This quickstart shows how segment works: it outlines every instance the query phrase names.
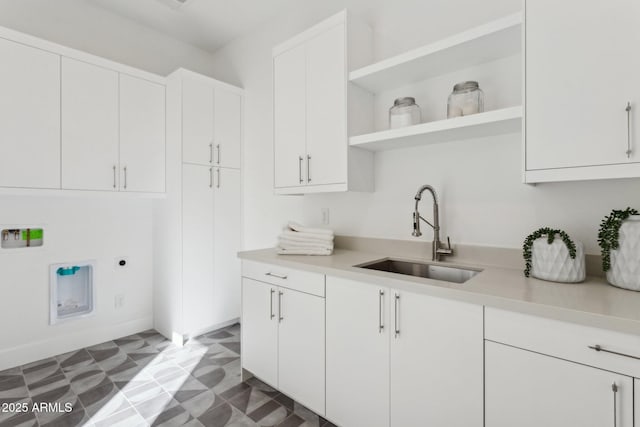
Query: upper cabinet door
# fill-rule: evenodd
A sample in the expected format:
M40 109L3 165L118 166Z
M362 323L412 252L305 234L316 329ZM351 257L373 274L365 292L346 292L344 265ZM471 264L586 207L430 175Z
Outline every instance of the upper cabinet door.
M307 100L306 129L307 157L305 161L308 167L306 181L310 185L317 185L343 183L347 183L347 164L346 97L347 78L346 71L346 49L345 26L341 24L310 40L307 45ZM296 104L292 104L289 109L296 108Z
M214 160L214 99L213 88L209 85L203 82L193 79L185 78L182 82L182 121L183 143L183 162L203 164L213 164Z
M60 56L0 38L0 55L3 59L0 69L0 155L2 161L0 168L0 186L9 187L38 188L60 188Z
M126 75L120 74L120 156L121 174L120 189L124 191L162 193L165 189L165 86Z
M240 168L241 162L242 112L242 99L239 94L223 89L215 89L215 106L214 110L215 114L214 127L214 161L217 166L232 168Z
M280 54L274 58L274 134L275 188L302 186L306 184L306 92L306 45L301 45Z
M118 185L117 180L118 158L118 122L119 118L118 109L118 73L98 66L63 57L62 62L62 188L69 189L117 191Z
M532 0L526 2L526 171L536 170L628 164L640 161L640 146L635 129L640 123L640 56L634 54L640 44L640 3L634 0L614 0L606 2ZM629 101L632 107L628 118L626 107ZM630 139L628 133L629 125L631 129Z

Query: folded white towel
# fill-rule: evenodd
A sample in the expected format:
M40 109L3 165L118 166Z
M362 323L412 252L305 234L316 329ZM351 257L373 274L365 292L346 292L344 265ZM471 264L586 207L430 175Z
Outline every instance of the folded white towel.
M293 240L303 242L333 242L335 236L324 234L318 234L298 232L293 231L289 230L284 230L280 237L284 237Z
M304 249L308 248L313 249L328 249L332 250L334 247L333 242L302 242L294 240L289 239L284 237L280 237L278 241L278 246L282 248L289 249Z
M285 248L277 248L277 253L281 255L331 255L333 251L329 249L283 249Z
M291 230L302 233L306 233L333 236L334 234L333 230L317 228L306 227L302 225L292 221L288 222L288 226Z

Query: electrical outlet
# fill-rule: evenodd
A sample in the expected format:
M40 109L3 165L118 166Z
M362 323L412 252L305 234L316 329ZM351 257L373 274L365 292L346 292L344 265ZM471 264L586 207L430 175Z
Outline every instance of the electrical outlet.
M123 294L116 294L114 298L114 306L116 309L120 309L123 308L125 301L125 295Z
M330 212L329 208L322 208L321 210L322 220L322 224L325 225L329 225L330 223Z

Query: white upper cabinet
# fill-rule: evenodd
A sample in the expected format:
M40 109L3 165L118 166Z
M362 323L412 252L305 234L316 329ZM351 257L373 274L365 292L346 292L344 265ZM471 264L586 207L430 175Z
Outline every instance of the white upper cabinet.
M242 115L242 98L240 94L219 87L214 90L214 110L215 114L214 119L214 161L216 166L228 168L241 168L241 162Z
M191 163L208 164L213 164L214 126L213 118L214 116L214 107L213 88L205 82L196 79L184 78L182 82L182 139L183 161Z
M165 86L145 80L121 74L120 79L120 143L121 189L125 191L158 193L165 192Z
M360 66L363 61L370 61L370 29L349 19L346 12L341 12L274 48L273 53L274 81L274 158L275 162L274 185L276 194L295 194L354 190L359 191L371 191L373 187L373 155L358 148L349 149L347 123L351 105L356 111L368 107L350 103L347 94L351 95L348 79L350 61ZM356 27L363 30L358 36L350 39L347 35L354 32ZM363 116L360 112L353 117Z
M119 156L118 147L119 136L118 131L119 112L118 100L119 96L117 72L98 66L68 58L62 57L62 188L88 190L116 191L118 187Z
M585 2L574 0L559 2L551 0L526 1L526 137L525 182L538 182L633 177L640 177L640 147L635 130L640 122L640 81L637 77L640 67L640 58L633 54L640 43L640 3L633 0L615 0L608 2Z
M0 169L0 186L5 187L40 188L60 189L60 59L58 55L0 38L0 57L2 61L0 68L0 133L0 157L2 161Z

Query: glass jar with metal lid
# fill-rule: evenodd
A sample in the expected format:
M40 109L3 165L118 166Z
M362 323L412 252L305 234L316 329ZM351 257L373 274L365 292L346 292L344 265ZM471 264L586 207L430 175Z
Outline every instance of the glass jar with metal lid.
M392 129L413 125L421 123L421 109L415 102L415 98L411 97L405 97L403 98L399 98L394 101L394 105L389 109L389 128Z
M484 93L479 87L478 81L466 81L455 85L451 94L448 99L447 118L465 116L485 111L484 110Z

